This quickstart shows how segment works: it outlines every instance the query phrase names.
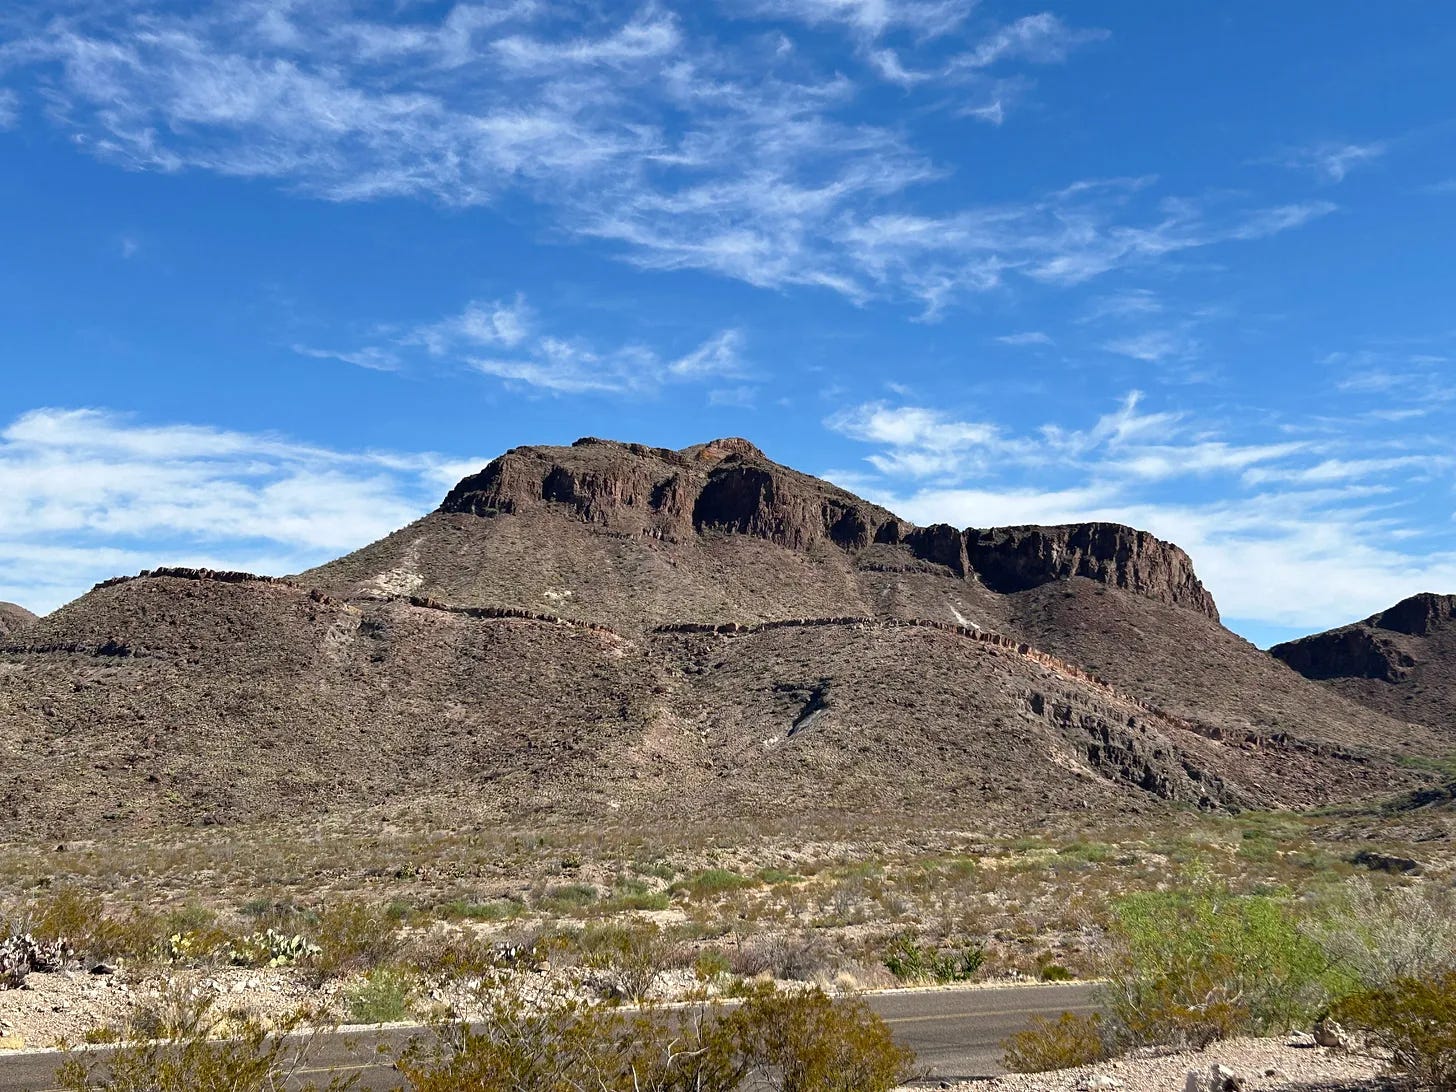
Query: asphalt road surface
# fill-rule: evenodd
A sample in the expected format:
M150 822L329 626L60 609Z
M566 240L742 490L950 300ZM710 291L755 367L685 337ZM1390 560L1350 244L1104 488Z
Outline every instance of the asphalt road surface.
M1035 1015L1054 1017L1064 1011L1089 1012L1094 1009L1092 989L1088 984L884 992L867 996L870 1005L891 1027L897 1040L917 1051L917 1067L928 1071L930 1083L991 1076L1000 1072L1001 1040L1026 1026ZM298 1073L299 1079L327 1083L329 1071L358 1072L362 1089L397 1090L403 1086L388 1061L372 1058L373 1048L381 1042L400 1045L419 1029L386 1029L367 1033L325 1033L312 1037L305 1066ZM0 1092L38 1092L55 1089L55 1073L60 1057L52 1053L26 1053L0 1058Z

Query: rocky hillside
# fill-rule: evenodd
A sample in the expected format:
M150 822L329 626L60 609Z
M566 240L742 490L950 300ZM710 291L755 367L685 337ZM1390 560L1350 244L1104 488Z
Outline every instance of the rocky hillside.
M1456 742L1456 596L1422 592L1364 620L1274 647L1269 652L1309 679L1316 680L1348 698L1387 715L1431 727L1449 743Z
M963 531L944 525L919 528L833 485L774 463L742 439L727 439L676 451L585 438L568 448L514 448L454 487L436 512L370 546L301 576L300 581L346 597L375 594L420 594L459 604L500 605L555 612L628 630L681 621L752 621L818 616L922 617L955 622L995 620L999 594L1079 576L1218 618L1216 608L1183 550L1134 529L1107 524Z
M724 440L675 452L588 439L568 448L517 448L457 485L436 512L369 547L292 580L172 569L110 582L0 641L0 814L8 831L43 835L188 823L238 823L365 808L447 822L474 816L509 821L857 816L1026 828L1069 814L1314 805L1422 785L1405 759L1437 752L1434 733L1391 720L1295 673L1226 631L1184 552L1141 531L1109 525L973 530L915 526L834 486L773 463L744 440Z
M12 603L0 602L0 641L23 630L36 620L36 616L24 608Z

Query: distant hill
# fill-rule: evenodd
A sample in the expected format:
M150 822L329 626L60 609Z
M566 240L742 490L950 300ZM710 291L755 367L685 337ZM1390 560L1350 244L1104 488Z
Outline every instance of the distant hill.
M1269 651L1309 679L1317 680L1333 691L1388 716L1425 725L1438 732L1450 748L1456 749L1456 596L1421 593L1358 622L1276 646Z
M171 569L110 581L0 643L0 819L16 834L263 820L366 808L448 822L476 816L511 821L864 816L1016 828L1055 822L1058 815L1313 805L1424 785L1404 760L1440 751L1437 733L1387 717L1299 676L1224 629L1185 552L1144 532L1111 524L975 529L915 526L830 484L773 463L747 441L728 439L675 451L591 439L566 448L516 448L456 485L436 512L365 548L292 579Z
M23 630L36 620L36 615L22 607L12 603L0 602L0 641Z

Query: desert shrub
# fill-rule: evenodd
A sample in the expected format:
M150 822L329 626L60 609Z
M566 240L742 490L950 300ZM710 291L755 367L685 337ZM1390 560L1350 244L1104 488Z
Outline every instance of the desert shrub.
M1063 982L1075 980L1075 976L1071 970L1064 965L1053 962L1042 965L1039 970L1039 976L1042 981L1051 982Z
M1145 892L1126 896L1114 904L1107 975L1109 1008L1132 1043L1200 1046L1238 1034L1280 1032L1309 1021L1326 999L1329 964L1317 944L1301 933L1289 908L1269 896L1242 896L1207 887L1195 891Z
M779 868L770 866L760 869L756 876L759 881L768 885L791 884L802 882L803 877Z
M750 996L733 1016L737 1023L739 1046L749 1067L763 1084L780 1092L886 1092L909 1078L914 1053L896 1044L887 1025L859 998L835 1002L819 989L795 992L761 990Z
M53 889L29 903L13 915L14 922L42 942L66 942L80 957L91 959L121 957L144 959L160 953L168 933L165 922L158 914L137 908L125 916L108 915L102 900L68 884Z
M377 967L368 972L363 978L345 991L344 1000L350 1022L358 1024L377 1024L403 1021L409 1017L416 991L413 976L402 968L388 967Z
M580 910L591 905L598 900L598 891L594 885L577 883L553 886L547 889L539 903L541 909L558 913Z
M654 923L603 926L587 930L579 941L587 966L597 972L597 982L615 996L639 1003L647 999L657 983L669 968L681 962L681 946Z
M1347 991L1377 990L1399 979L1424 977L1443 969L1456 967L1456 903L1450 892L1423 887L1397 887L1379 891L1367 877L1355 877L1342 885L1338 895L1308 921L1303 930L1322 948L1334 967L1348 978Z
M490 922L509 920L523 914L524 908L520 902L510 899L499 899L486 902L474 902L464 899L457 899L438 907L438 915L448 920L456 920L461 919Z
M335 976L364 970L387 963L397 955L402 945L398 923L390 919L383 909L357 901L344 901L330 906L320 913L315 933L320 950L313 961L323 976Z
M1332 1017L1389 1058L1393 1068L1421 1086L1444 1092L1456 1089L1456 970L1447 970L1429 977L1398 979L1379 989L1361 992L1339 1002L1332 1011Z
M300 1084L296 1081L307 1060L299 1046L279 1034L296 1029L303 1020L299 1016L271 1029L255 1018L219 1013L211 997L171 993L146 1010L134 1013L131 1024L134 1041L101 1054L68 1051L56 1075L57 1085L68 1092L240 1092L273 1092L284 1087L318 1090L317 1083ZM324 1088L336 1092L357 1087L358 1077L334 1076Z
M943 950L930 945L921 945L912 932L897 934L887 945L883 958L886 968L898 979L904 982L933 982L941 984L971 979L984 963L985 951L983 946L967 941Z
M834 965L834 958L827 942L817 934L806 932L789 934L770 934L746 939L727 954L731 972L745 978L765 975L786 980L808 982L832 972Z
M713 982L731 973L732 967L727 955L721 950L716 948L705 948L698 952L693 962L694 976L701 982Z
M667 891L654 890L641 881L626 879L615 884L608 900L599 907L603 913L636 910L663 910L669 908L671 901Z
M588 1087L599 1092L732 1092L748 1083L782 1092L886 1092L908 1076L912 1055L895 1044L887 1026L860 1001L834 1002L819 990L782 992L761 988L732 1010L704 1004L691 1009L648 1012L631 1017L619 1009L587 1004L563 992L527 995L517 980L503 979L481 993L483 1018L473 1023L444 1026L435 1044L413 1044L397 1060L398 1068L415 1092L571 1092Z
M1035 1016L1028 1028L1011 1036L1003 1042L1003 1065L1012 1072L1035 1073L1087 1065L1104 1060L1112 1054L1112 1047L1108 1030L1100 1016L1063 1012L1057 1020Z

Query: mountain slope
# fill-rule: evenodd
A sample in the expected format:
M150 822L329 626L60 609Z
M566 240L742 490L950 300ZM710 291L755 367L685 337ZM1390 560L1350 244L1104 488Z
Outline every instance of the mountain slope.
M0 675L0 812L8 832L76 835L99 828L264 821L352 808L506 820L636 818L690 821L721 817L865 815L989 819L1015 827L1086 809L1110 815L1166 808L1300 805L1360 792L1361 769L1325 755L1300 753L1274 769L1245 741L1219 741L1015 642L980 639L970 628L849 619L708 631L701 626L629 637L595 626L379 599L350 603L284 581L166 570L101 587L42 621L7 647Z
M52 834L191 823L239 823L365 809L441 822L792 817L805 823L837 815L1032 826L1068 813L1107 815L1190 808L1289 807L1348 800L1423 784L1401 760L1440 752L1435 733L1395 721L1304 679L1226 631L1184 552L1140 530L1105 524L966 530L914 526L838 488L773 463L744 440L717 441L677 452L592 440L566 448L516 448L458 484L435 514L295 580L171 569L109 582L0 642L0 817L7 831Z
M1345 697L1391 717L1424 725L1441 735L1448 748L1456 742L1456 596L1421 593L1361 621L1273 647L1269 652L1308 678Z
M16 604L5 602L0 602L0 641L25 629L36 620L36 615Z

